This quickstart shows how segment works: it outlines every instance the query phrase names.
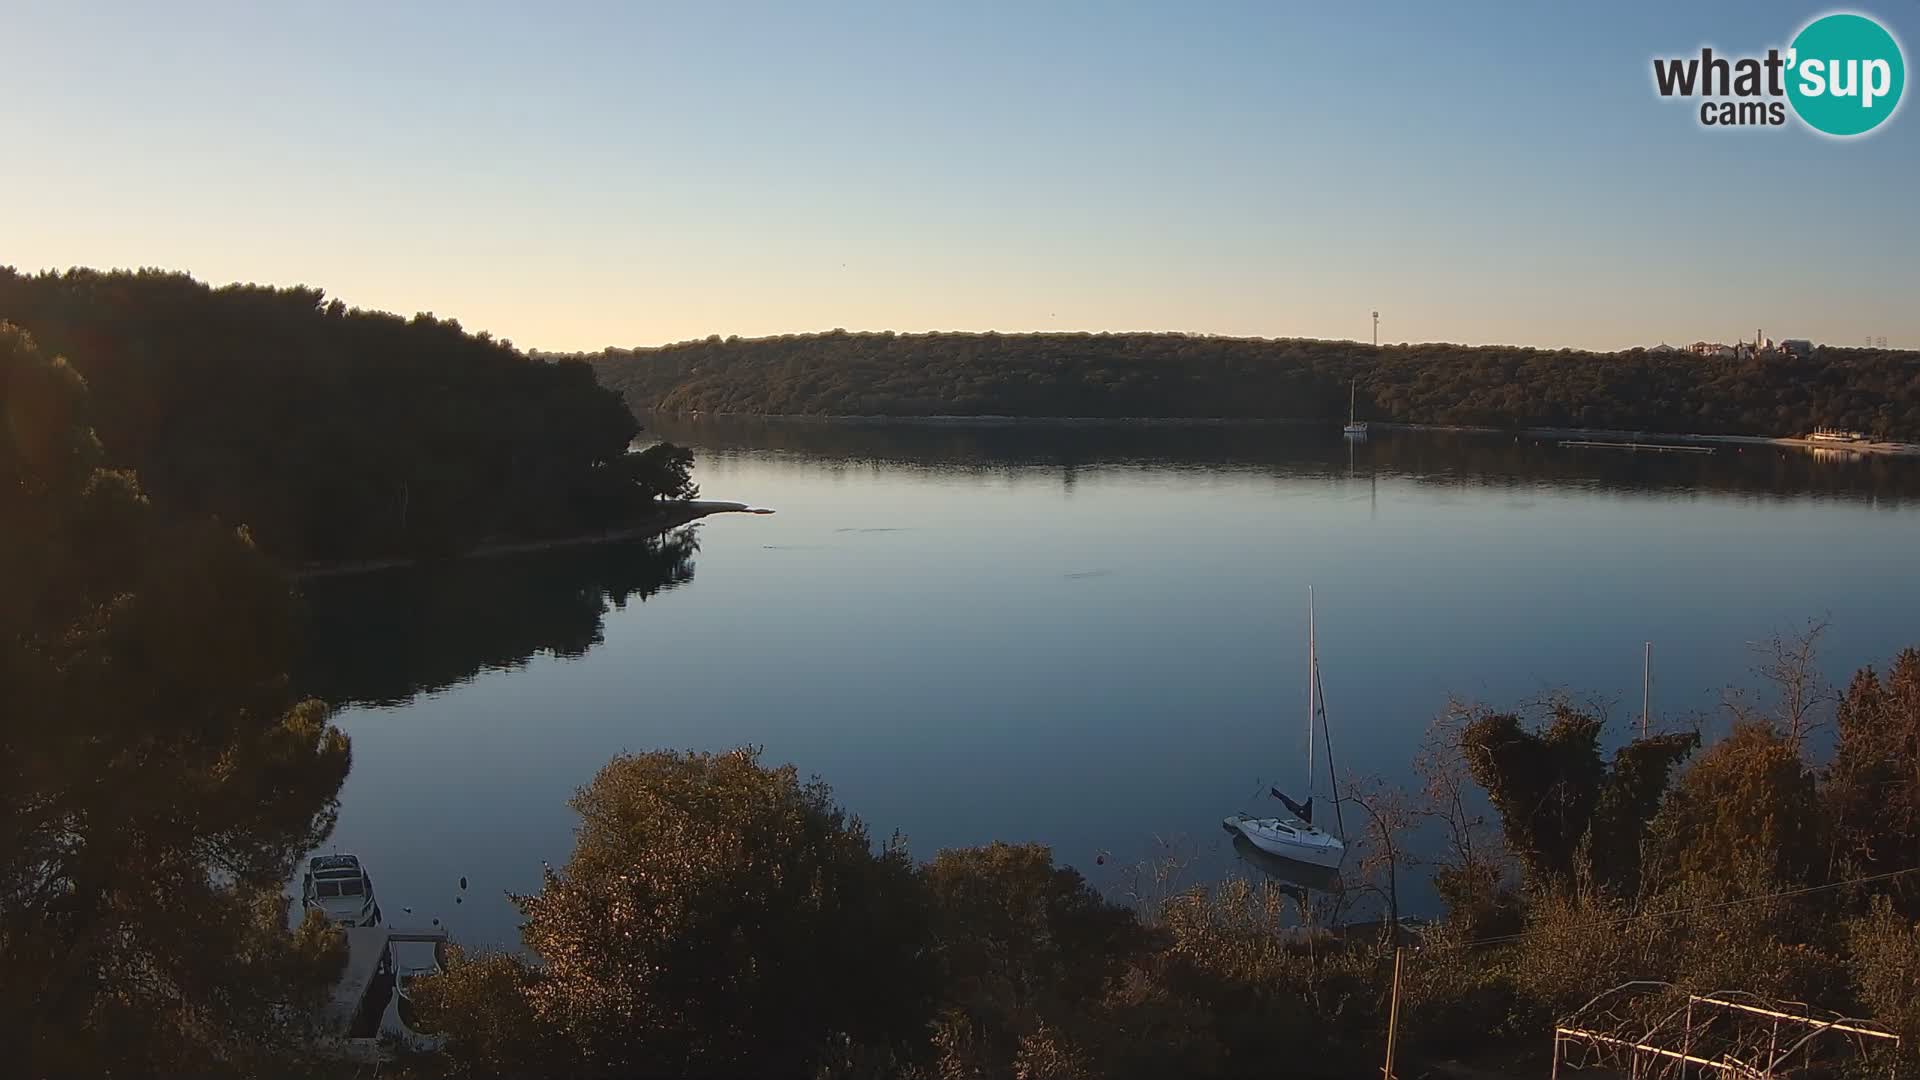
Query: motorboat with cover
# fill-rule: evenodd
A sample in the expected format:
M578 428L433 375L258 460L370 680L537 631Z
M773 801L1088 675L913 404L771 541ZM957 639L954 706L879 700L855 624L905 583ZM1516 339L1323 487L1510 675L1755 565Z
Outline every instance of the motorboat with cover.
M318 910L335 923L350 927L376 926L383 918L369 876L356 856L349 853L312 856L303 879L302 904L305 910Z

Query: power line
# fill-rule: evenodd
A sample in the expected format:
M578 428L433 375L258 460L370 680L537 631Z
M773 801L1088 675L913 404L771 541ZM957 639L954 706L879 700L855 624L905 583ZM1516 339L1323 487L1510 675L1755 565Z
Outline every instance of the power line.
M1612 926L1645 919L1658 918L1716 910L1752 903L1789 898L1824 891L1889 880L1920 871L1920 865L1899 870L1826 884L1807 886L1732 900L1625 916L1613 919L1595 921L1576 925L1576 929ZM1466 943L1471 947L1503 943L1541 935L1549 932L1544 930L1532 930L1480 939Z

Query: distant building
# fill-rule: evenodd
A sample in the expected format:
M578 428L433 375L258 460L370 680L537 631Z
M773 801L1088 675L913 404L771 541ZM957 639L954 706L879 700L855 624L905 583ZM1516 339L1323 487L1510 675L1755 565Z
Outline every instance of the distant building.
M1661 354L1670 354L1679 352L1680 350L1673 346L1663 342L1655 346L1648 348L1646 351L1650 353Z
M1716 358L1733 358L1736 353L1734 347L1725 344L1700 341L1688 347L1688 351L1698 356Z
M1806 357L1812 354L1814 347L1810 341L1805 339L1785 339L1780 342L1781 350L1795 357Z

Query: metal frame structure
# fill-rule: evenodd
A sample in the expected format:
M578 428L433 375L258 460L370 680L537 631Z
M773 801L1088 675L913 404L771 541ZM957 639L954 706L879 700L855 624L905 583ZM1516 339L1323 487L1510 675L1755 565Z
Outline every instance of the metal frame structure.
M1552 1076L1557 1080L1564 1060L1571 1069L1609 1067L1637 1080L1682 1080L1690 1076L1757 1078L1791 1077L1814 1065L1848 1057L1862 1058L1888 1051L1888 1076L1895 1076L1900 1037L1871 1021L1832 1014L1817 1016L1809 1005L1773 1001L1742 992L1691 993L1664 982L1635 980L1601 993L1555 1025ZM1585 1052L1575 1061L1575 1047Z

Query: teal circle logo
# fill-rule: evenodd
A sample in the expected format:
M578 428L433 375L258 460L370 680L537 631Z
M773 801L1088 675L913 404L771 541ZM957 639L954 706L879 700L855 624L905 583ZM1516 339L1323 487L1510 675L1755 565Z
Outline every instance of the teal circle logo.
M1832 136L1855 136L1871 131L1896 111L1904 85L1904 61L1898 42L1878 22L1861 15L1842 13L1828 15L1809 23L1793 40L1789 54L1788 98L1799 117L1813 129Z

